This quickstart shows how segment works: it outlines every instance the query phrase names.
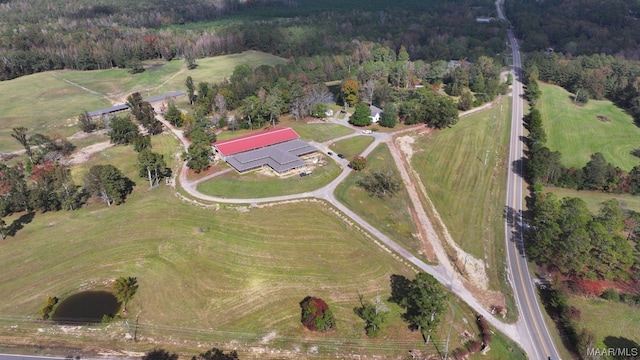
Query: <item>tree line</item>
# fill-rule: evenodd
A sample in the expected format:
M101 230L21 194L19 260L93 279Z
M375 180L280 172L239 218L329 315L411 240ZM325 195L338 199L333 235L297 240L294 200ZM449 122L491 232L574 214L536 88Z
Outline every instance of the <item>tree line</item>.
M638 20L640 13L640 4L634 1L620 0L609 0L605 2L594 0L574 0L540 1L516 0L504 2L506 15L514 26L516 35L523 40L523 49L528 52L541 51L551 47L560 52L575 55L586 55L599 53L621 55L631 59L637 59L640 35L640 24Z
M336 102L347 107L355 105L356 112L350 118L351 123L361 127L371 124L369 105L375 104L385 108L379 125L393 128L399 121L407 125L423 123L436 128L450 127L458 121L458 109L464 110L491 100L497 95L505 92L508 85L500 80L500 65L492 58L482 56L474 63L464 62L452 64L441 60L429 63L420 60L412 61L404 45L398 52L379 43L358 42L359 57L348 55L300 58L282 65L270 66L264 65L253 69L246 65L237 66L229 78L219 83L198 82L189 76L184 83L191 108L189 115L184 114L170 102L164 116L173 126L184 127L185 134L192 142L190 149L184 156L192 170L201 171L207 168L211 154L208 144L215 141L214 129L259 129L266 125L274 126L281 115L288 115L298 119L310 116L325 118L329 103ZM341 85L332 91L323 83L328 80L339 80ZM451 97L461 95L457 102ZM451 95L442 94L441 89Z
M591 99L609 99L632 116L638 126L640 123L640 63L632 60L627 60L621 57L601 54L579 56L575 57L558 53L547 54L539 52L528 55L525 65L525 77L543 81L558 85L575 94L576 100L584 103Z
M497 21L486 24L475 23L475 17L495 14L495 8L491 1L465 1L454 4L436 1L420 2L402 2L391 8L387 7L372 11L367 1L349 2L351 11L339 12L323 9L310 15L303 7L292 7L276 1L240 2L230 0L217 2L217 6L205 1L184 4L173 1L154 4L151 12L147 1L98 5L62 4L58 6L23 1L11 2L0 8L0 40L4 45L0 50L0 81L42 71L64 69L90 70L118 67L140 70L140 61L148 59L198 58L238 52L251 49L265 51L288 58L318 55L357 54L358 48L351 40L359 38L369 41L379 41L396 50L403 44L413 58L433 61L439 59L475 59L482 55L495 56L504 51L505 25ZM229 12L236 12L240 21L211 25L208 21ZM282 17L274 19L268 11L280 9ZM256 16L257 21L248 20L250 16ZM181 27L188 22L190 27Z
M546 133L542 126L542 116L538 108L532 107L529 114L524 117L525 128L530 132L525 141L527 145L527 160L524 168L528 179L533 183L539 183L581 190L595 190L613 193L630 193L634 195L640 194L640 165L635 166L628 172L607 162L601 152L592 154L589 162L582 168L568 168L561 164L561 153L557 151L551 151L546 145ZM528 87L535 82L530 81Z

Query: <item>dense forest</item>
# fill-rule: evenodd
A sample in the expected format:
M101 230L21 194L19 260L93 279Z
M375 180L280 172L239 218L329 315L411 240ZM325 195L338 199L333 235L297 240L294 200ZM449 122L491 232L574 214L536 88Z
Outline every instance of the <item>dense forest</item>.
M378 42L397 51L404 44L412 59L436 60L465 59L474 60L482 55L495 57L504 50L505 25L497 21L477 23L474 18L481 16L495 16L495 6L491 0L465 0L454 2L427 1L423 2L397 1L391 6L382 1L323 2L322 7L310 0L290 1L249 1L240 3L233 0L207 0L191 1L187 4L175 1L151 1L128 2L117 0L105 0L98 3L94 1L5 1L0 3L0 81L31 73L64 68L82 70L135 67L141 60L150 59L197 58L237 52L249 49L261 50L289 58L302 56L352 53L357 46L352 40Z
M507 16L515 28L516 35L523 40L523 51L541 51L551 47L556 51L574 55L601 53L622 55L627 58L637 60L640 56L640 22L638 18L640 14L640 2L625 0L556 0L550 1L510 0L504 2Z

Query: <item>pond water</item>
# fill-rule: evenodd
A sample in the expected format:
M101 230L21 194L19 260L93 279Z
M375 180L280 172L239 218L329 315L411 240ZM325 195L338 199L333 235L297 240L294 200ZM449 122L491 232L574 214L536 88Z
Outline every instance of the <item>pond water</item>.
M112 316L117 314L120 308L120 304L112 292L106 291L85 291L73 295L63 300L57 307L52 317L53 321L61 323L100 323L104 315L108 315Z

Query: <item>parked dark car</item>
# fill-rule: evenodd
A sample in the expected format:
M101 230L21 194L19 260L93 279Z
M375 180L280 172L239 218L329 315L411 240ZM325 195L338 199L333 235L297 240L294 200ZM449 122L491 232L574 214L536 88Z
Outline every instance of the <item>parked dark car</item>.
M337 154L338 157L342 159L343 159L346 157L342 154Z
M329 151L326 153L330 156L334 155L333 154L333 152Z

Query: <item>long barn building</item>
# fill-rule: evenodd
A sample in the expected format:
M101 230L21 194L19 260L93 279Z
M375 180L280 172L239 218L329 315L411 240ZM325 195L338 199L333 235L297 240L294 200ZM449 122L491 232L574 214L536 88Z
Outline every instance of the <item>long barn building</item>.
M294 169L303 167L307 164L299 157L317 151L315 147L300 139L298 134L292 128L276 128L265 130L242 136L233 139L215 142L213 146L215 154L241 173L267 166L279 173L284 173Z

